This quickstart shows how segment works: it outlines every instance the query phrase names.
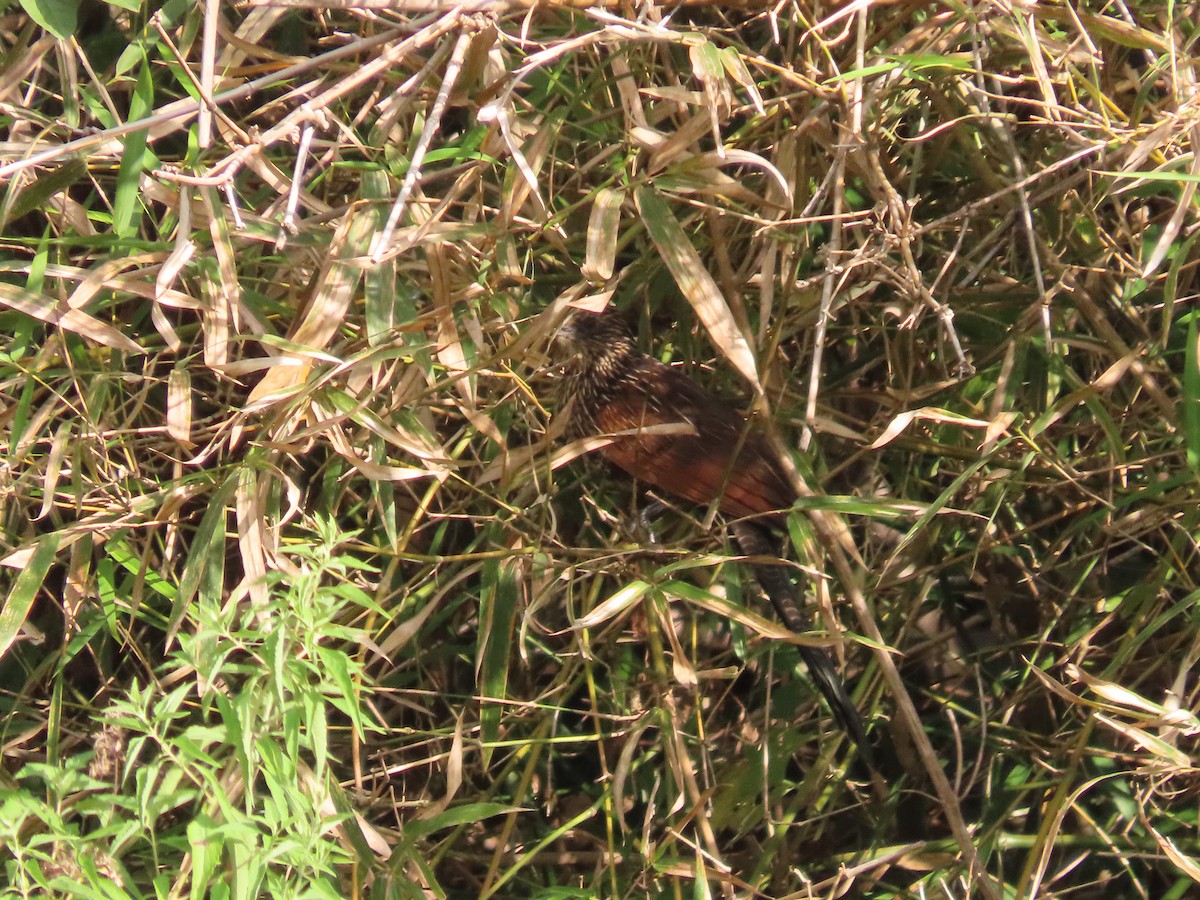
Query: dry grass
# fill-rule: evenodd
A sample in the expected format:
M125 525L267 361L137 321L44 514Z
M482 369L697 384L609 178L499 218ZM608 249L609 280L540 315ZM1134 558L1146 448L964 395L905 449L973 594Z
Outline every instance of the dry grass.
M0 321L11 340L0 358L0 590L0 844L8 896L256 896L1189 897L1200 877L1194 773L1200 444L1200 367L1197 362L1200 8L1192 4L897 4L856 7L687 7L629 18L621 7L299 10L264 5L222 10L220 39L205 33L201 9L170 4L154 15L98 7L71 42L57 43L10 9L2 25ZM639 493L561 441L548 339L561 306L613 299L637 325L644 344L728 396L752 397L810 491L791 523L796 559L862 707L905 770L878 795L850 768L848 749L703 511L679 510L653 544L630 523ZM845 525L855 551L831 539Z

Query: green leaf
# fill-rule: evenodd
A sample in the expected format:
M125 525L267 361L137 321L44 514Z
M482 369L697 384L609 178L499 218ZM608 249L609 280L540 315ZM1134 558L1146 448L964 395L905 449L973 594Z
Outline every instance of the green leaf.
M151 157L147 154L147 132L142 128L131 133L125 138L124 149L117 179L117 185L113 209L113 229L121 240L127 241L137 238L141 192L141 178ZM150 63L144 58L130 102L129 120L134 121L147 117L153 112L154 94Z
M43 209L51 198L77 183L87 178L87 165L83 159L78 157L67 160L63 165L42 174L29 184L19 189L19 193L0 219L0 229L8 223L37 210Z
M25 621L34 600L55 557L59 542L59 534L54 533L41 536L28 561L17 577L3 607L0 611L0 658L6 653Z
M79 0L21 0L21 6L36 23L60 40L66 40L74 36L77 26Z
M502 702L507 696L507 685L515 622L518 592L511 562L504 560L489 560L483 571L483 588L480 605L477 653L480 693L484 699L481 710L481 737L484 766L490 761L490 746L498 737L501 715L504 709Z
M1182 416L1187 462L1194 472L1200 472L1200 349L1197 345L1198 340L1197 317L1191 316L1188 323L1183 381L1183 401Z
M361 719L359 701L350 669L349 658L339 650L318 646L316 651L326 670L331 675L340 695L342 702L336 704L350 719L356 731L360 735L364 733L364 724Z
M503 815L520 810L512 805L490 802L480 802L453 807L426 819L414 819L405 825L405 834L408 839L412 840L439 830L466 824L477 823L494 816Z
M190 896L195 900L205 896L217 863L221 858L224 841L221 830L213 820L200 812L188 824L186 830L192 858L191 887Z
M1152 182L1181 183L1187 182L1200 183L1200 174L1170 171L1129 171L1095 170L1093 174L1107 176L1115 178Z
M197 529L180 580L178 591L168 624L167 633L168 644L172 641L192 600L200 589L210 566L223 567L227 504L238 482L238 474L235 470L217 490L210 499L208 508Z

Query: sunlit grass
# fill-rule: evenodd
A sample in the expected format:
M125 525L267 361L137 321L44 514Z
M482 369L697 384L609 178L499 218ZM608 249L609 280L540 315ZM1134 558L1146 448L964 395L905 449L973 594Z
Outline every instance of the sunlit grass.
M110 8L62 44L12 14L1 34L9 79L0 90L0 328L0 558L0 848L6 896L471 897L714 896L1189 896L1200 877L1192 770L1200 398L1197 356L1196 23L1184 5L1084 9L906 5L730 11L697 5L626 20L614 9L365 14L225 8L220 42L205 45L201 8L169 3L155 16ZM881 790L870 784L706 510L674 509L653 541L634 517L646 497L564 438L550 334L562 306L610 301L626 311L643 347L750 410L793 459L807 492L791 519L792 560L858 704L898 767ZM218 98L210 126L197 123L200 93Z

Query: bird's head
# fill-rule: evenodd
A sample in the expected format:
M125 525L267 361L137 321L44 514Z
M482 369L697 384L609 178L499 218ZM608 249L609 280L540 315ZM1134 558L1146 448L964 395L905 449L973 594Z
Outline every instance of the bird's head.
M601 360L617 358L635 352L635 343L631 330L624 320L612 308L598 314L576 308L561 326L554 339L556 344L586 364L591 364Z

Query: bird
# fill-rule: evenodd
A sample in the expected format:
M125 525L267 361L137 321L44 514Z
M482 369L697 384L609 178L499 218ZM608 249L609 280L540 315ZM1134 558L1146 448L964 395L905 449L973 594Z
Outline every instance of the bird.
M558 330L554 340L568 352L564 380L570 432L577 437L610 436L598 453L640 483L697 506L715 506L731 520L731 531L741 552L750 559L778 558L779 544L774 535L799 497L773 446L733 406L708 391L681 371L641 352L626 321L611 307L600 313L575 309ZM877 772L863 719L837 673L830 655L820 647L797 645L811 677L840 725L853 741L864 763ZM751 562L753 575L785 626L794 633L811 630L804 603L782 564Z

